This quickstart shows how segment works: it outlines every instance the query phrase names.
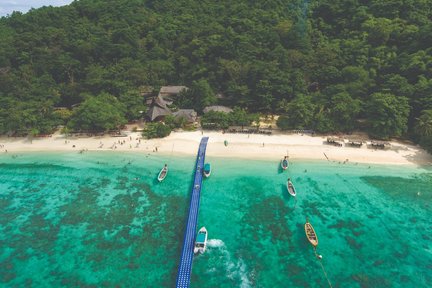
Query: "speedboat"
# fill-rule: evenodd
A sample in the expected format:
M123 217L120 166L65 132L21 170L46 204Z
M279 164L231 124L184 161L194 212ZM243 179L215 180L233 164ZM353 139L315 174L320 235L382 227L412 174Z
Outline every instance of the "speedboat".
M296 196L296 191L294 186L290 179L291 178L288 178L287 183L287 189L290 195L295 196Z
M194 252L195 254L199 253L202 254L205 252L207 243L207 231L205 227L202 227L198 232L196 239L194 248Z
M204 166L203 173L203 174L207 179L211 174L211 165L210 163L206 163Z
M158 181L160 182L164 180L167 175L168 171L168 167L166 163L159 173L158 177Z

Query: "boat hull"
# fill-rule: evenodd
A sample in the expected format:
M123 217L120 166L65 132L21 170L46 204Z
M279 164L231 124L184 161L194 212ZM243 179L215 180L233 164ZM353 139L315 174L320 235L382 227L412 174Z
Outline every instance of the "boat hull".
M207 178L210 177L211 173L211 167L209 163L208 163L206 164L205 165L203 171L204 178L205 177Z
M166 178L168 171L168 167L163 167L165 168L162 168L158 175L158 181L161 182Z
M207 231L205 227L202 227L199 231L197 235L194 247L194 253L197 254L199 253L202 254L206 251L207 239L208 235Z
M285 170L288 168L289 164L289 162L287 160L283 159L282 161L281 159L281 164L280 164L282 169Z
M318 244L318 239L314 229L312 225L308 222L306 222L304 227L305 229L306 236L311 245L313 245L315 248Z
M296 191L294 186L291 181L287 181L287 190L290 195L294 197L296 196Z

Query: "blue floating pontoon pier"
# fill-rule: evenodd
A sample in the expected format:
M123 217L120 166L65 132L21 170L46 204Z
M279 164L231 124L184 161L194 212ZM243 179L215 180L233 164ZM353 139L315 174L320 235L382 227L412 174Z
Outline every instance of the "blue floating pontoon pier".
M182 252L178 272L176 284L177 288L189 287L190 283L190 278L192 269L193 253L199 209L200 196L202 180L202 171L205 161L205 154L208 141L208 137L203 137L201 140L198 152L195 169L195 174L193 186L188 219L185 234Z

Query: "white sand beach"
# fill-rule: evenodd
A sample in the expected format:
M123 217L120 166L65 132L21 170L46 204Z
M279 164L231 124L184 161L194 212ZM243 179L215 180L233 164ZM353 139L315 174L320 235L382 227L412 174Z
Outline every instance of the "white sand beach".
M206 131L182 132L174 132L166 138L149 140L143 139L140 133L125 131L126 137L101 136L97 137L66 137L58 133L54 134L50 137L36 138L32 140L25 138L4 137L0 138L0 152L5 153L31 152L42 151L77 151L82 153L86 151L133 151L139 153L183 154L196 155L201 136L208 136L207 157L245 158L262 159L278 161L288 154L291 160L297 159L338 161L342 162L347 161L352 162L378 164L413 165L432 165L432 156L418 146L396 142L391 142L391 148L385 150L373 149L364 145L360 148L351 147L347 145L340 147L333 146L326 143L326 137L295 134L264 135L258 134L236 134ZM223 145L225 141L229 142L227 146Z

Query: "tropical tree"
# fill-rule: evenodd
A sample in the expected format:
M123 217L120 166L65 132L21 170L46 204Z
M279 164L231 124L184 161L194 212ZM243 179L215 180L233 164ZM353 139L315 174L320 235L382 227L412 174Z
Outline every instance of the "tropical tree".
M312 102L311 98L307 96L300 94L292 101L287 105L287 109L286 114L278 118L277 124L280 128L284 130L289 129L304 129L311 128L311 124L313 119L315 106Z
M342 92L335 95L331 98L331 116L335 124L335 129L342 131L350 131L354 129L355 125L355 121L361 109L361 101L357 99L353 99L347 92Z
M116 97L106 93L104 93L94 97L90 97L81 104L73 113L68 125L71 129L80 131L99 132L114 130L116 130L127 122L125 116L125 108L123 104L118 101Z
M197 81L193 81L193 82L190 88L181 92L177 101L177 106L184 108L192 108L201 113L205 107L216 103L216 97L213 90L205 78Z
M146 110L147 109L145 105L143 103L143 96L140 95L139 91L135 89L133 91L132 89L120 94L118 98L119 101L125 105L126 111L126 118L130 121L139 119Z
M420 145L421 145L427 150L432 153L432 109L428 110L426 110L422 111L421 115L417 120L417 122L415 126L415 131L419 140Z
M148 139L157 138L163 138L170 135L171 131L171 128L167 125L163 123L159 122L154 122L156 123L148 123L144 129L142 135Z
M430 110L426 110L422 111L421 115L418 119L417 117L417 122L415 126L415 132L421 137L428 137L432 136L432 109Z
M36 128L32 128L30 131L28 136L30 140L31 145L32 143L32 142L34 138L35 137L40 133L38 129Z
M374 137L386 139L393 136L401 136L407 129L408 116L410 111L410 107L408 104L408 99L404 97L397 97L389 93L375 93L370 96L366 105L366 115L368 116L369 126L369 133Z
M230 124L232 125L241 126L246 126L250 125L254 122L259 122L259 118L258 114L249 114L245 109L237 107L235 107L231 113L229 113Z
M204 128L225 129L229 128L230 122L229 116L227 113L216 111L209 111L201 117L201 126Z

